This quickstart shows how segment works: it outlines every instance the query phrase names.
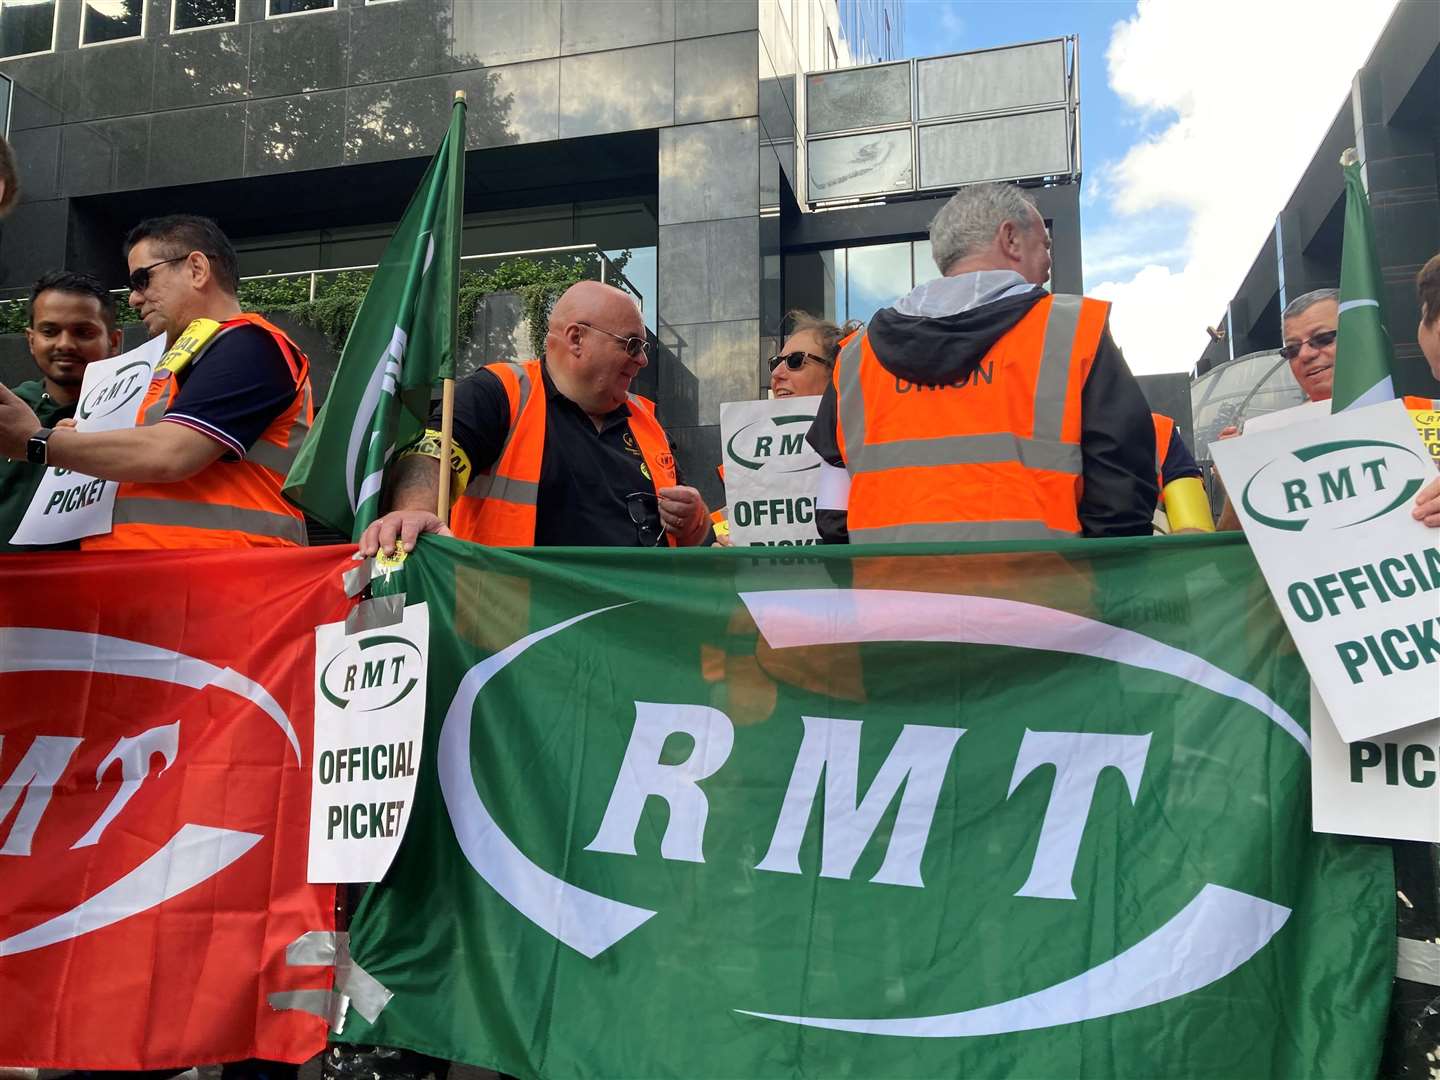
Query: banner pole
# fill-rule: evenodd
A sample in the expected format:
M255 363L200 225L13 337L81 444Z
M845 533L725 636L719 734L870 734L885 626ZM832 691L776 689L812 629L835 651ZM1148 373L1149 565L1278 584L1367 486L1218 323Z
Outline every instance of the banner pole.
M442 385L442 408L440 454L440 470L437 515L443 523L448 525L451 500L450 496L452 472L451 466L454 398L455 382L453 378L445 378Z

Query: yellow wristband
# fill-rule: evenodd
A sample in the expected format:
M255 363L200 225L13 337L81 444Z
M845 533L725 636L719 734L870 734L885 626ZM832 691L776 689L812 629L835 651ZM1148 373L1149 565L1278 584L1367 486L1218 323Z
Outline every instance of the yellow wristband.
M1214 532L1215 528L1203 483L1198 477L1183 477L1165 486L1162 495L1172 534L1186 529Z

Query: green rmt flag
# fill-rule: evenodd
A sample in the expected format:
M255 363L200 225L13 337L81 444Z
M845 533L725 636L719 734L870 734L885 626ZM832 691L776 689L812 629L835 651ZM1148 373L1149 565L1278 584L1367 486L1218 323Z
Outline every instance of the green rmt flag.
M1346 194L1340 288L1338 333L1333 381L1332 413L1382 402L1395 397L1391 373L1392 348L1382 304L1382 282L1370 208L1356 151L1351 147L1341 156Z
M432 389L439 380L453 377L456 350L460 243L462 222L466 106L457 95L448 130L381 259L351 329L325 403L285 482L284 494L314 518L355 539L379 514L383 470L396 451L423 431L430 412Z

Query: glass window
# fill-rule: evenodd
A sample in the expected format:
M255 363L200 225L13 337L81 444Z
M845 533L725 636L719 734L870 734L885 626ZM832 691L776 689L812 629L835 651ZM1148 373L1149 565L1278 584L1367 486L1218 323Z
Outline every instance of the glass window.
M185 30L209 26L231 24L237 21L236 9L238 0L174 0L172 30Z
M335 7L335 0L268 0L267 17L289 15L315 11L331 9Z
M913 242L912 273L913 277L913 286L936 279L941 275L934 262L932 246L929 239Z
M910 70L908 62L886 66L854 68L807 76L807 132L817 134L907 122L911 119Z
M1059 175L1069 172L1069 121L1064 108L1033 113L923 126L919 130L920 186L924 188L957 186L984 181Z
M910 242L849 248L846 253L848 286L845 318L867 321L881 308L889 305L912 290L912 255Z
M811 141L807 143L808 197L811 201L829 200L912 190L911 134L909 128L874 133Z
M0 56L5 58L35 53L51 51L54 47L55 0L0 0Z
M85 0L81 38L81 45L91 45L141 37L143 30L143 0Z

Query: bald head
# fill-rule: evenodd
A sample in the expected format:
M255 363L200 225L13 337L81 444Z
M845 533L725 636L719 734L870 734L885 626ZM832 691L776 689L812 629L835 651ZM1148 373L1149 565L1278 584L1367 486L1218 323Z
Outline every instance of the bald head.
M561 330L570 323L587 322L613 328L618 332L621 325L636 324L625 333L643 335L643 324L634 298L620 289L596 281L584 280L570 286L558 299L553 307L548 325L551 332Z
M646 330L635 299L621 290L595 281L580 281L565 291L552 308L546 339L546 366L559 391L597 421L626 401L632 379L649 362L645 351L636 347L633 356L626 342L631 339L645 340Z

